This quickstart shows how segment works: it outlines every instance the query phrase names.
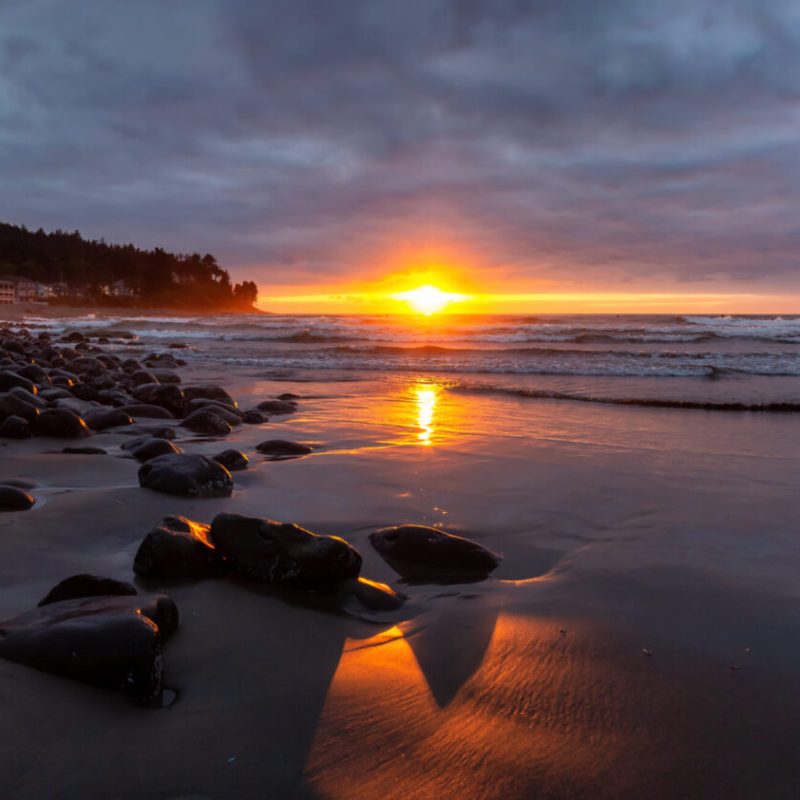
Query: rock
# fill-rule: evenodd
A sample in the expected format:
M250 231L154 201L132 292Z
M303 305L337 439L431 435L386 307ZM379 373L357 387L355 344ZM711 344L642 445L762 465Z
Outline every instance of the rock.
M123 435L150 438L161 438L171 440L175 439L175 430L172 426L166 425L143 425L138 424L121 429L119 433ZM125 449L131 445L128 442L120 446Z
M47 372L40 366L36 364L29 364L17 370L17 374L25 378L34 383L43 386L50 386L51 380ZM29 391L33 391L28 387L23 387Z
M66 447L62 449L61 453L64 454L89 455L106 455L107 451L101 448L87 446L85 447Z
M209 526L180 516L173 516L165 518L146 535L135 556L133 570L139 577L169 580L188 579L199 579L219 574L225 570L226 566L218 556L209 538Z
M153 383L154 384L159 382L154 374L148 370L138 369L130 373L129 377L130 383L134 386L136 386Z
M417 525L402 525L378 530L370 534L369 539L373 546L389 564L404 577L414 580L423 579L429 575L433 576L474 578L485 576L498 566L502 558L474 541L427 526Z
M13 394L9 392L0 395L0 418L10 416L16 416L24 418L28 423L33 424L40 412L38 408Z
M227 406L217 401L206 400L202 398L197 398L188 403L187 410L188 415L200 410L213 412L233 427L241 425L244 413L230 406Z
M23 439L30 437L32 435L32 431L30 423L22 417L15 415L7 416L0 425L0 438Z
M34 498L23 489L8 485L0 485L0 512L17 511L29 510L33 506L35 502Z
M183 390L187 400L188 401L200 398L219 402L237 409L238 405L225 389L217 385L207 384L202 385L186 386Z
M63 580L54 587L50 591L36 606L41 607L56 602L73 599L100 596L130 596L138 594L136 588L130 583L88 574L79 574Z
M182 380L178 374L170 370L164 369L154 369L150 371L155 377L157 382L163 384L179 384Z
M129 404L121 406L120 410L134 417L138 417L156 419L175 419L174 414L165 408L156 405L146 404Z
M39 392L38 396L49 402L61 399L69 399L74 396L67 389L60 386L54 386L52 387L46 388Z
M162 690L162 647L178 626L178 612L173 601L165 595L147 596L108 596L74 599L55 602L0 622L0 657L44 671L87 683L124 692L137 703L150 704L159 700Z
M228 449L216 455L212 459L221 464L231 472L243 470L247 468L249 461L247 456L241 452L235 449Z
M195 433L200 433L210 435L228 435L231 431L231 426L213 411L205 409L200 409L192 413L181 422L180 425Z
M20 387L32 393L36 392L37 388L32 381L16 373L9 370L4 370L0 372L0 391L5 392L15 387Z
M36 418L33 426L34 432L37 436L46 436L56 438L78 438L90 436L91 432L86 423L80 416L65 408L57 408L44 411Z
M85 421L90 428L95 431L102 431L110 428L126 426L134 424L133 418L121 409L100 409L96 411L88 412L84 415Z
M251 410L244 413L242 421L247 424L259 425L268 422L268 418L260 412Z
M229 497L233 489L233 480L227 469L209 458L195 454L167 454L149 460L140 467L138 474L140 486L168 494L192 497Z
M340 537L318 535L291 523L281 523L266 519L244 517L236 514L219 514L212 521L210 539L221 556L226 559L235 570L257 580L274 586L309 591L330 591L349 578L357 577L363 560L357 550Z
M257 451L275 460L299 457L313 452L313 448L305 444L283 440L268 440L261 443L256 447Z
M301 399L299 395L288 392L279 395L277 399L283 401L295 401Z
M395 590L386 584L360 577L347 580L339 586L340 604L341 609L353 613L363 609L370 611L394 611L401 607L407 600L407 596Z
M143 441L139 440L138 446L129 449L132 457L141 462L146 462L161 455L170 454L179 454L183 452L179 447L169 440L157 438L148 438Z
M86 342L86 337L78 331L73 331L61 337L61 341L70 343L75 342Z
M132 392L135 398L141 403L158 406L166 409L175 416L179 417L183 415L186 404L186 398L182 389L176 384L149 383L135 387Z
M268 401L263 401L256 406L256 410L264 412L268 414L281 415L288 415L296 412L297 408L296 404L292 402L280 400L266 400Z

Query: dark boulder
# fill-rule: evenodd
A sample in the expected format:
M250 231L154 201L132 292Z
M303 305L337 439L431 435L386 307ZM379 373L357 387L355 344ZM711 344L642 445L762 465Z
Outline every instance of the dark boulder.
M34 505L35 501L32 496L22 489L14 486L6 485L0 485L0 512L7 512L28 510Z
M50 590L48 594L36 605L40 607L56 602L81 598L101 596L130 596L138 594L136 588L130 583L88 574L78 574L63 580Z
M90 428L95 431L102 431L110 428L117 427L128 426L134 424L133 418L128 414L120 409L100 409L95 411L87 412L84 416L85 421Z
M186 386L183 390L188 401L200 398L220 402L236 409L237 403L229 394L225 389L217 385L207 384L202 385Z
M228 435L231 431L231 427L229 423L212 410L200 409L192 413L181 422L180 425L195 433L200 433L210 435Z
M129 451L133 457L140 462L144 462L162 455L171 454L179 454L183 451L171 441L159 438L148 438L144 440L140 440L137 446L129 449Z
M133 389L133 396L141 403L159 406L168 410L174 415L179 417L183 415L186 404L186 398L180 386L173 384L150 383L138 386Z
M198 398L187 403L187 415L199 410L211 411L226 421L231 426L239 426L242 422L245 413L219 402Z
M16 415L12 415L5 418L0 425L0 438L21 439L29 438L32 434L32 429L30 423L22 417Z
M78 415L66 408L57 408L44 411L34 421L34 433L38 436L46 436L56 438L78 438L90 436L91 432L84 420Z
M40 412L37 407L9 392L0 395L0 418L11 416L18 416L33 424Z
M347 580L338 587L339 605L341 609L357 616L363 611L371 612L392 611L399 609L407 600L407 596L395 590L387 584L358 577Z
M268 422L268 418L260 412L252 410L244 413L242 419L243 423L254 425L264 424L264 423Z
M309 591L330 591L349 578L358 576L362 561L360 554L348 543L339 537L314 534L294 524L230 514L218 514L212 522L210 539L219 553L237 571L257 580L274 586Z
M135 556L133 570L139 577L164 580L198 579L220 574L227 567L218 556L209 538L209 526L180 516L172 516L165 518L146 535Z
M168 454L149 460L141 466L138 473L140 486L167 494L192 497L229 497L233 489L233 480L227 469L211 459L197 454Z
M32 393L36 392L37 388L32 381L16 373L9 370L4 370L0 372L0 391L5 392L15 387L20 387Z
M62 454L81 455L106 455L107 451L101 448L97 447L86 446L86 447L64 447L61 452Z
M162 647L178 626L178 611L173 601L165 595L148 596L108 596L73 599L52 603L0 622L0 657L47 672L94 685L125 692L135 702L146 705L158 702L162 692Z
M231 472L243 470L247 468L249 461L248 457L237 449L228 449L212 457L213 459L222 465Z
M36 364L29 364L17 370L17 374L40 386L45 386L50 385L51 380L45 369ZM22 387L26 388L31 391L30 387Z
M474 541L427 526L417 525L401 525L374 531L369 537L371 543L384 559L405 578L414 581L423 581L427 579L475 579L486 576L498 566L502 558Z
M284 440L268 440L257 445L256 450L274 460L294 458L309 454L313 452L313 448L311 446L301 443Z
M267 400L260 403L256 406L256 410L264 412L273 415L288 415L296 412L298 406L294 402L279 400Z
M164 407L150 404L134 403L121 406L120 410L125 412L136 418L140 417L154 419L174 419L175 415Z

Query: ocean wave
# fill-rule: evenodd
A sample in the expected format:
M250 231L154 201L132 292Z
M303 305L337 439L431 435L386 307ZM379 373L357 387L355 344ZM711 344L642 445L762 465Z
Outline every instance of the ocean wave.
M556 400L624 406L636 406L650 408L660 408L730 412L793 413L800 413L800 402L782 401L755 403L723 400L719 401L634 397L609 397L583 394L575 392L489 385L466 385L452 384L446 387L448 391L481 394L496 394L538 400Z

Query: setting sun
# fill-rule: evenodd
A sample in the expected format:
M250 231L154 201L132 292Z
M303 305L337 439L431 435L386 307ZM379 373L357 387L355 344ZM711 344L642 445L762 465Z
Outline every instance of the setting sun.
M425 315L430 315L440 312L449 304L463 300L466 296L455 293L445 292L432 285L426 285L415 289L393 295L393 299L406 301L415 312Z

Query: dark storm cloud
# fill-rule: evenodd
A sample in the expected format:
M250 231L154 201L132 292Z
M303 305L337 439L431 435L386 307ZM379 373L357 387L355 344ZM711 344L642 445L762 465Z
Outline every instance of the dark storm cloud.
M522 279L546 276L577 285L613 282L722 280L727 286L796 286L800 233L796 210L800 199L800 6L795 2L661 2L477 0L290 0L257 3L203 0L119 2L0 1L0 218L35 226L77 228L90 235L186 250L212 250L228 265L277 264L263 282L335 279L409 237L454 243L506 276Z

